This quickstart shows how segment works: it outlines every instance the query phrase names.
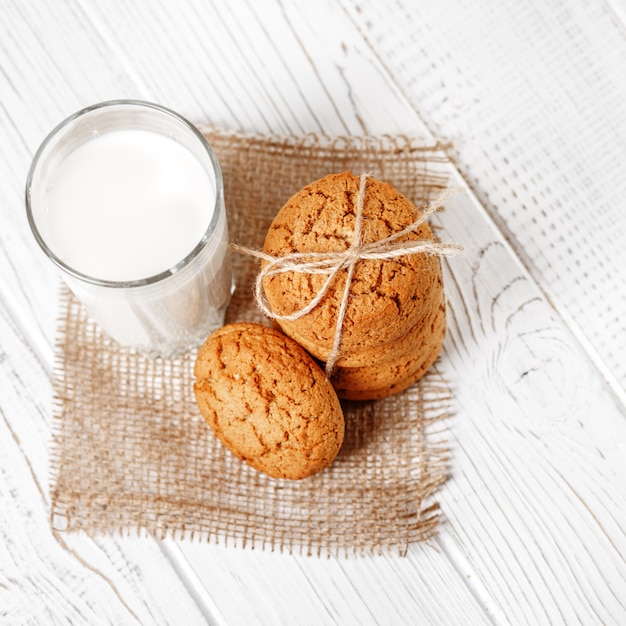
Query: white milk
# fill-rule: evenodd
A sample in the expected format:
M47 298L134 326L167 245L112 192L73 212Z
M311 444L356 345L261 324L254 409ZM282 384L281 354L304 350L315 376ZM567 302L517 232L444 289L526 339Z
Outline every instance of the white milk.
M62 162L48 191L48 244L52 251L68 265L79 272L101 280L128 281L148 278L171 268L184 259L199 242L209 225L215 203L215 189L205 169L190 151L176 142L162 135L142 130L122 130L103 134L80 146Z
M73 272L61 265L64 279L103 330L123 345L137 348L153 356L174 357L200 344L213 330L223 324L225 311L232 291L231 267L228 252L228 230L219 175L200 139L180 124L173 126L169 115L165 115L160 132L126 128L92 132L88 137L78 126L76 145L68 150L68 139L49 144L34 171L29 196L35 230L45 246ZM196 152L169 137L177 132ZM142 281L163 273L159 280L147 280L145 284L124 284L133 281ZM149 124L159 114L148 110ZM105 107L97 114L108 115L110 111ZM99 281L115 281L108 285Z

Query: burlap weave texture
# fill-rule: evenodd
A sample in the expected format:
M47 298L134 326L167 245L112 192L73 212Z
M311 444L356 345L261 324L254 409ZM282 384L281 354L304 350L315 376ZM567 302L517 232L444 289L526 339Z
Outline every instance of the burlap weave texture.
M68 290L62 290L55 365L54 430L52 444L52 524L57 530L84 531L91 534L140 531L159 536L194 538L310 554L358 554L388 550L404 554L409 544L426 539L435 534L440 513L432 497L445 478L445 445L429 440L428 429L447 414L449 391L436 372L431 372L406 392L377 402L345 403L346 435L342 450L333 465L321 473L301 481L276 480L252 470L224 449L200 416L193 395L193 352L173 361L149 359L121 347L105 337ZM356 173L366 172L389 182L419 205L436 195L447 183L440 173L445 157L442 147L400 137L328 138L314 136L275 138L203 129L222 165L231 241L250 248L261 248L268 226L283 203L301 187L329 173L349 169ZM251 293L259 262L242 254L233 257L237 288L227 313L227 321L267 322L257 308Z

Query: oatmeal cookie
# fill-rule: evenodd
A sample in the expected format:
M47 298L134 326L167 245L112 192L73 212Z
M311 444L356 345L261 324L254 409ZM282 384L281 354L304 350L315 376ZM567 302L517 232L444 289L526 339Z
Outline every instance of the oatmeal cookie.
M343 442L344 422L342 409L333 387L315 361L293 340L276 330L257 324L243 322L224 326L213 333L199 350L194 369L196 380L194 391L199 410L215 434L231 452L254 468L276 478L301 479L320 471L334 460Z

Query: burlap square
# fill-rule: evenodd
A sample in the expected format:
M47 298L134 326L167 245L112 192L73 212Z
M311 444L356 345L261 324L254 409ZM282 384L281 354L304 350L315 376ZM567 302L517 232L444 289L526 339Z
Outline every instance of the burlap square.
M436 532L439 513L432 496L445 478L446 444L426 431L447 414L448 388L434 370L406 392L377 402L345 403L346 438L339 456L329 469L302 481L275 480L250 469L223 448L200 416L193 397L193 352L175 361L149 360L107 339L68 290L63 288L56 349L52 451L51 521L54 529L89 533L144 532L160 537L194 538L308 554L361 554L389 550L403 554L409 544L429 538ZM222 164L231 240L248 247L260 248L272 218L285 201L301 187L329 173L350 169L357 174L365 171L392 184L419 205L435 195L446 185L441 166L445 159L443 148L402 137L330 138L315 136L276 138L204 129ZM249 256L233 255L237 286L226 321L265 321L253 301L252 286L259 264Z

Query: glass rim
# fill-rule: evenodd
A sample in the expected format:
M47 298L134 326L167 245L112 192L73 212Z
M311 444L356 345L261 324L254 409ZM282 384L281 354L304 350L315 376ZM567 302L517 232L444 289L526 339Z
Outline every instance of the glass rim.
M121 289L139 287L156 284L181 271L197 258L206 246L217 225L220 216L218 210L221 205L223 193L223 182L221 170L216 154L210 144L198 128L183 116L171 109L152 102L136 99L115 99L101 102L82 108L66 118L54 127L46 136L33 156L27 175L25 191L25 203L28 222L36 241L50 260L68 275L81 281L97 286ZM198 139L208 157L214 172L216 193L212 216L206 229L197 243L190 252L174 265L158 273L144 278L121 281L102 279L80 272L68 264L52 251L39 231L33 213L31 199L31 191L33 180L45 150L63 130L82 117L93 112L114 107L124 107L153 110L173 118L180 123Z

